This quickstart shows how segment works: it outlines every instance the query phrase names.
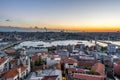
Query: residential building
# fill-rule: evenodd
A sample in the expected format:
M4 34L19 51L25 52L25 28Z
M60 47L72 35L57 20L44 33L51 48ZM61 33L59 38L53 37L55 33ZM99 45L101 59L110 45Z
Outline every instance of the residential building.
M78 66L78 62L75 58L69 57L63 57L61 61L61 64L64 65L65 70L67 68L74 68Z

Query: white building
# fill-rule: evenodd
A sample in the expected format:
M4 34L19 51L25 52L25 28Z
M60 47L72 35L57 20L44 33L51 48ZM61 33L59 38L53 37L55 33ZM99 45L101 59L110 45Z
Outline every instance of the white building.
M44 70L40 70L36 72L33 72L31 76L29 76L31 77L26 80L30 80L62 80L62 71L57 69L48 69ZM49 78L45 79L46 77L50 77ZM56 76L57 76L56 78L52 78Z
M2 79L5 80L17 80L24 79L24 78L27 74L27 68L25 66L21 65L18 66L9 70L3 74Z
M85 53L86 52L75 50L69 55L72 56L78 56L79 58L79 55L84 55Z
M7 57L2 57L4 58L0 58L0 75L4 72L8 70L9 70L9 58Z
M62 58L61 63L62 64L63 62L64 65L65 70L67 68L76 68L78 65L78 63L76 59L68 57L64 57L66 58Z
M51 66L55 64L60 63L61 59L62 58L58 55L50 55L49 58L48 56L46 61L48 66Z
M2 79L5 80L3 79L8 80L17 80L24 79L25 78L27 74L29 74L31 69L30 68L30 61L29 57L24 55L25 56L19 56L21 57L17 59L16 58L15 63L13 59L13 62L16 64L14 65L13 66L10 62L10 65L12 65L11 68L12 69L10 69L3 74Z
M31 68L30 65L30 58L27 56L21 56L20 59L20 61L23 65L24 66L26 67L27 73L27 74L30 73Z

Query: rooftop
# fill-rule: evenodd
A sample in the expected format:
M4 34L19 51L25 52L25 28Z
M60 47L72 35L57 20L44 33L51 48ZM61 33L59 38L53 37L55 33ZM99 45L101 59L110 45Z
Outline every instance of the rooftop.
M52 76L46 76L41 80L57 80L55 79L59 76L58 75L54 75Z
M5 56L4 58L0 58L0 65L6 61L7 59Z
M97 72L102 75L104 75L105 67L102 63L97 63L93 66L92 67L92 71Z
M75 58L67 57L62 57L62 58L61 62L64 63L73 64L78 62Z
M68 73L81 73L86 72L82 69L76 68L68 68Z
M82 79L85 80L104 80L105 76L92 75L86 74L75 73L74 76L74 80Z
M5 73L3 74L2 78L12 78L19 74L18 69L20 68L21 69L21 73L26 70L26 67L22 66L24 65L20 65L16 67L11 69Z
M87 67L91 67L96 63L99 61L95 60L79 60L78 63L79 66Z
M57 76L61 79L60 80L62 79L62 74L61 70L55 69L44 69L46 70L41 70L37 71L37 75L35 72L32 72L32 74L29 78L28 80L36 80L40 79L47 80L54 80L56 77L55 76ZM54 79L50 79L51 76L53 76L52 78L54 78ZM44 79L44 77L45 77L45 78Z
M15 49L8 49L4 51L8 54L15 53L16 52Z

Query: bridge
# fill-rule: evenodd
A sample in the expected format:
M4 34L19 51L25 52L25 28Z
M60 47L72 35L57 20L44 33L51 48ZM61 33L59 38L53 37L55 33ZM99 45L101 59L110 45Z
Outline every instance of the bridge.
M14 46L21 43L22 42L24 41L15 41L17 42L13 42L0 47L0 50L4 50Z

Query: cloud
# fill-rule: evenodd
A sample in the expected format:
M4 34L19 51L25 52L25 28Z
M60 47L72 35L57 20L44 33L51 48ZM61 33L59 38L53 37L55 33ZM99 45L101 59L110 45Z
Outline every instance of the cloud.
M10 22L10 19L7 19L4 21L9 22Z

